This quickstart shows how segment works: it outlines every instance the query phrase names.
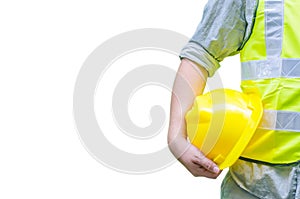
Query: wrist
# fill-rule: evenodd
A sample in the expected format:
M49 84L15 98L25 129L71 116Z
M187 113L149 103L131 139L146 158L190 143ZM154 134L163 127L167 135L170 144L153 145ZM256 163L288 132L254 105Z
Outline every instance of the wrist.
M181 157L188 148L190 145L190 144L186 138L179 135L179 136L176 137L172 139L168 139L168 145L170 150L174 156L178 159Z

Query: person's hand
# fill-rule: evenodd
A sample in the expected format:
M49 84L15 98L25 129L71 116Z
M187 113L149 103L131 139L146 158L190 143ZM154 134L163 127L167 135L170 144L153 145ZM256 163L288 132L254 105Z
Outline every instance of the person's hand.
M189 171L192 174L196 177L201 176L214 179L218 177L220 175L221 171L215 163L211 160L205 157L205 155L193 145L191 143L186 150L179 159L179 160Z

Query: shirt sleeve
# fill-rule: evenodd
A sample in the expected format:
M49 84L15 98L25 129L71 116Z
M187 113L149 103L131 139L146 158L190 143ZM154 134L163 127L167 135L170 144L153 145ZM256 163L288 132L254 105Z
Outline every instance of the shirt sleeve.
M202 19L193 36L180 53L180 58L187 58L204 67L208 71L208 75L211 77L220 66L219 62L221 62L225 57L237 54L250 35L255 15L257 5L257 1L249 0L209 0L204 9Z

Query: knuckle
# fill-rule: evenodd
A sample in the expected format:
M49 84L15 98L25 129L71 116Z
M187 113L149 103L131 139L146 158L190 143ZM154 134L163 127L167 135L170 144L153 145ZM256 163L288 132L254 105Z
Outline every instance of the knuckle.
M209 162L208 161L206 165L205 165L207 170L211 170L213 168L213 164Z

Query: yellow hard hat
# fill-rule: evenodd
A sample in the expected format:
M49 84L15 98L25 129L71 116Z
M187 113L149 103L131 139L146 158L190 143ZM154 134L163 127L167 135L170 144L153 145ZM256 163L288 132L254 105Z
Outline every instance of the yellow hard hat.
M196 97L193 107L189 110L185 116L187 127L187 131L188 137L192 144L199 148L207 157L215 162L219 167L221 169L231 166L240 156L252 137L261 119L263 111L261 100L257 94L253 93L247 94L237 91L229 89L218 89Z

